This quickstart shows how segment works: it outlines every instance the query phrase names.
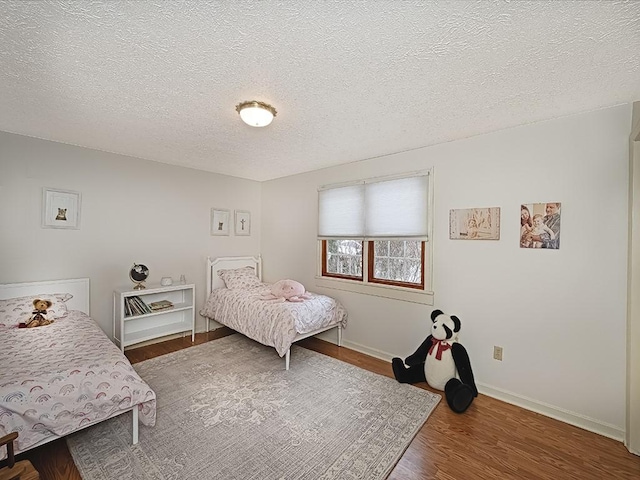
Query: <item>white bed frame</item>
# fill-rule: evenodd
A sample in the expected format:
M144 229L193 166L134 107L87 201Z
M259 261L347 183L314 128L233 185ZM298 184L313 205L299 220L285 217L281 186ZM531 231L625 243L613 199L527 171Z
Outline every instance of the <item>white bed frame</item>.
M215 258L207 257L207 295L215 289L225 287L224 282L218 274L219 270L228 269L235 269L248 266L255 268L258 277L262 282L262 260L260 255L257 257L250 256L234 257L219 257ZM342 327L340 324L318 329L314 331L303 334L298 334L293 341L296 342L302 339L316 335L334 328L338 328L338 346L342 346ZM290 347L285 354L285 369L289 371L290 361ZM209 327L210 319L207 318L206 327L206 331L209 332Z
M69 293L74 296L66 302L68 310L79 310L90 316L90 286L88 278L78 278L80 279L58 280L10 284L0 284L0 299L4 299L41 294Z
M89 278L56 280L9 284L0 284L0 300L18 297L42 294L68 293L74 296L65 303L69 310L79 310L90 316L90 282ZM138 444L138 409L136 404L130 411L133 415L132 444ZM61 437L53 436L29 448L34 448ZM127 413L129 410L117 414ZM88 425L82 428L85 428L92 425Z

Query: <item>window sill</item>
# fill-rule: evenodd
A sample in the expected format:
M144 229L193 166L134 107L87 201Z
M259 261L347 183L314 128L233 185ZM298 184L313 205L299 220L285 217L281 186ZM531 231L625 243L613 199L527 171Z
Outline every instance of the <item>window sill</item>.
M354 282L350 280L315 276L316 280L315 284L319 287L375 296L416 303L428 305L434 305L434 296L433 292L390 286L381 286L369 283Z

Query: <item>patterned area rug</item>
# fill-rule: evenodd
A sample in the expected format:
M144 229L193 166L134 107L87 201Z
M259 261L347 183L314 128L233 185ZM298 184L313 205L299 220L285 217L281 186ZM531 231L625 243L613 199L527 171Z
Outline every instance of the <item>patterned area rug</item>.
M69 436L66 443L84 480L251 479L261 480L324 479L383 479L387 477L413 438L440 400L440 396L297 346L291 348L291 370L284 371L284 361L273 350L236 334L219 339L135 364L135 368L157 393L157 425L151 428L140 425L140 441L135 447L131 445L131 414L125 414Z

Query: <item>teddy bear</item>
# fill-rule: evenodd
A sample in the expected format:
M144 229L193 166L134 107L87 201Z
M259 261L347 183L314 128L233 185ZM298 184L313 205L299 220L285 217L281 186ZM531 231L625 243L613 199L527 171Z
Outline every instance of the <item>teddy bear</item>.
M48 300L36 299L33 302L34 309L31 317L27 321L25 325L26 328L30 328L47 325L53 323L53 321L46 318L48 308L52 307L52 302Z
M408 356L404 361L397 357L392 359L392 366L395 378L401 383L416 383L426 381L432 388L444 391L448 405L454 412L459 413L465 412L478 394L468 354L463 345L458 342L458 336L461 326L459 318L453 315L446 315L440 310L434 310L431 315L432 324L431 333L412 355Z
M305 291L305 287L300 283L294 280L286 279L284 280L280 280L271 285L269 294L263 295L262 300L269 300L279 302L289 301L290 302L301 302L307 299L313 298Z

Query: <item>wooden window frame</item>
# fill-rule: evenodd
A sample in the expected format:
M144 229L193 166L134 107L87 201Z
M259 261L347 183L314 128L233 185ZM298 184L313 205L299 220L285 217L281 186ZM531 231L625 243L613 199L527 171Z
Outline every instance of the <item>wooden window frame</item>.
M374 267L375 253L374 240L368 240L367 245L368 267L366 283L383 285L423 290L425 289L425 257L426 243L424 240L420 241L421 251L421 279L420 284L416 283L404 282L395 280L379 279L374 276ZM327 269L327 240L322 240L322 277L335 278L357 281L365 283L364 272L362 276L353 276L328 272ZM364 240L363 243L363 253L364 251Z
M381 279L374 276L375 268L374 270L375 252L374 240L370 240L368 243L368 281L369 283L403 287L424 290L425 286L425 242L420 240L421 254L421 279L420 284L416 283L404 282L395 280Z
M361 282L365 281L363 275L359 276L353 276L335 273L327 271L327 240L322 240L322 276L324 277L344 279L357 281ZM364 241L362 245L364 248Z

